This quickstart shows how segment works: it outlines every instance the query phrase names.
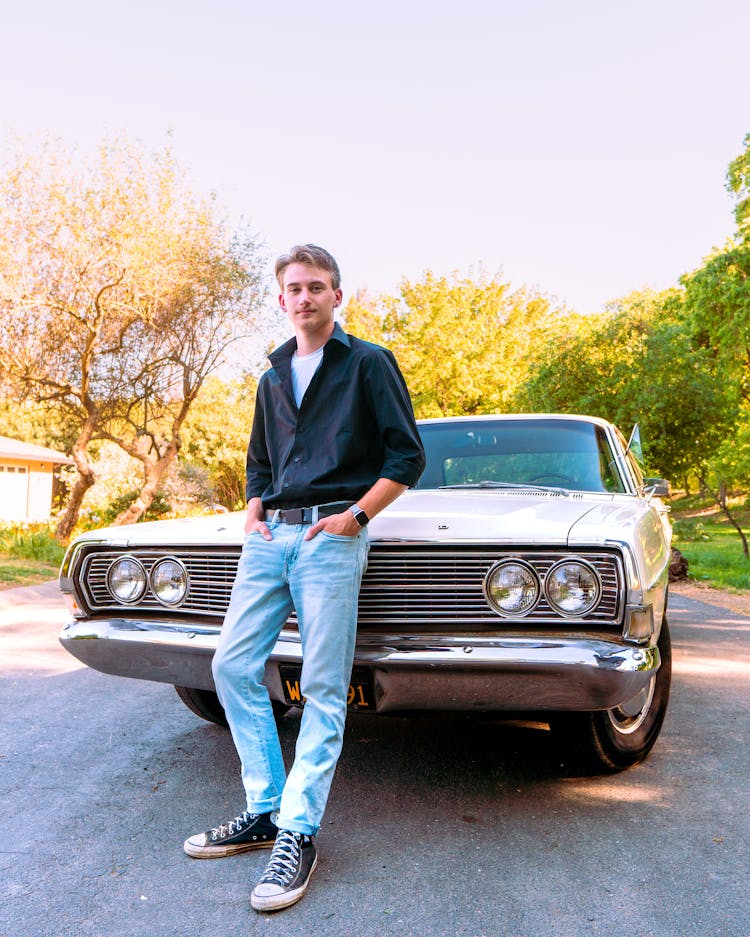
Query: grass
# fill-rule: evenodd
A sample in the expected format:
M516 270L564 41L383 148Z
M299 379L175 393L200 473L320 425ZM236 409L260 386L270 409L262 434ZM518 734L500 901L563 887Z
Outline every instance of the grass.
M690 579L721 589L733 591L750 590L750 561L744 557L741 539L738 533L718 507L695 497L689 498L676 498L671 502L674 531L673 545L686 557L689 565L688 572ZM736 504L730 504L730 509L750 541L750 510L740 501Z
M66 548L56 540L47 525L2 525L0 529L0 589L36 584L56 578Z
M59 571L59 564L50 564L32 560L20 560L14 559L0 551L0 589L11 588L39 584L56 578Z

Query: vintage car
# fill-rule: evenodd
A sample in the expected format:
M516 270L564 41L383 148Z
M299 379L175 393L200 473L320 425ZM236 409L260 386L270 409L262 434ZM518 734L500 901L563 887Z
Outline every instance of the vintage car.
M671 672L670 638L666 616L670 546L666 481L644 478L634 452L616 427L598 418L566 415L505 415L427 420L419 422L428 462L418 485L371 522L369 563L360 592L357 642L349 696L351 709L381 714L431 710L492 712L537 720L564 732L565 745L595 770L619 770L643 760L658 737L668 702ZM60 584L74 618L61 632L62 645L82 662L105 673L171 683L190 710L214 723L225 721L212 681L211 664L243 544L243 512L199 518L146 523L87 532L72 543L61 567ZM266 684L278 714L300 699L301 646L294 615L283 629L266 669Z

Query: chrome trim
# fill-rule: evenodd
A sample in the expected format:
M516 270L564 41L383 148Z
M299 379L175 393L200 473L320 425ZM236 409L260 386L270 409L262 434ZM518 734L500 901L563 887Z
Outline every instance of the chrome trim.
M545 598L552 609L558 614L567 620L575 620L586 616L596 609L602 597L602 581L597 570L593 565L578 557L561 559L550 568L545 578L543 585ZM587 569L593 574L596 585L596 596L594 601L585 612L568 613L557 605L550 597L547 585L549 578L559 566L576 564Z
M611 424L606 424L605 428L605 432L610 441L610 447L615 457L615 463L618 472L626 487L626 494L639 495L636 481L633 477L628 463L626 454L627 448L627 442L620 432Z
M223 618L227 608L240 554L240 549L214 549L199 547L166 550L149 547L145 548L132 548L127 552L140 560L149 578L149 588L140 601L139 612L154 611L163 614L166 606L151 590L150 578L152 569L161 559L177 559L186 569L190 584L189 592L179 609L179 615ZM117 614L124 607L112 601L105 589L105 581L109 565L122 553L99 543L83 557L77 578L83 604L90 614L105 611Z
M623 637L625 641L635 644L646 644L651 642L653 638L655 630L654 610L653 605L632 606L629 605L626 609L625 618L623 628ZM647 614L650 613L650 621L647 627L642 634L635 634L632 625L633 616L636 614Z
M109 566L106 573L106 586L110 595L115 602L129 607L137 606L142 600L148 590L150 582L150 576L147 572L142 562L136 556L131 553L125 553L118 556ZM127 560L133 562L140 570L143 576L143 580L142 587L137 596L129 600L121 598L115 593L111 583L111 578L113 570L117 564Z
M493 627L511 617L501 618L484 596L484 581L494 564L508 559L530 564L541 583L552 566L564 560L583 561L594 567L602 584L602 596L597 606L583 617L566 618L553 611L542 594L532 610L517 618L525 623L567 625L575 619L587 626L621 627L625 608L625 580L620 550L601 548L563 548L515 549L503 545L377 541L372 544L360 594L358 618L361 626L380 629L400 627L408 630ZM168 551L153 548L131 548L127 554L137 556L149 575L154 564L166 556L179 558L186 567L192 585L178 612L182 617L223 619L228 603L241 551L187 546ZM82 559L80 569L81 605L91 614L119 614L126 607L111 600L104 583L108 567L121 553L97 543ZM164 606L150 591L140 601L139 610L163 612Z
M635 647L600 638L545 635L525 637L430 635L377 635L359 634L353 663L368 668L373 676L377 712L413 709L460 710L588 710L612 708L631 699L646 687L661 661L657 647ZM218 640L219 628L194 628L177 622L157 623L145 620L110 619L67 624L59 637L65 648L85 664L105 673L214 690L210 664ZM266 680L273 699L283 699L277 665L302 660L299 635L287 629L280 636L266 668Z
M179 608L186 600L190 592L190 577L187 569L183 562L176 556L168 555L157 560L152 566L148 576L148 583L153 594L162 605L167 608ZM154 575L159 566L166 562L173 562L184 572L186 583L185 591L177 601L168 601L159 594L154 584Z
M542 582L538 573L531 564L519 558L513 557L508 557L494 563L485 575L482 587L483 594L487 602L496 613L503 619L525 618L532 613L537 606L543 594ZM514 613L509 613L500 608L491 597L489 583L494 572L498 569L509 565L515 565L528 569L531 573L536 585L536 596L527 609Z

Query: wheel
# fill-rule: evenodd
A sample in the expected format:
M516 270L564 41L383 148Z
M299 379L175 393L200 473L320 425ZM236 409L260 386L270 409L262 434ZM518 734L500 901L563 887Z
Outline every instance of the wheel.
M637 764L646 758L657 739L667 710L671 680L671 644L668 623L664 617L657 646L660 652L661 662L659 669L644 689L630 700L609 710L579 713L562 713L550 718L550 726L559 736L559 742L566 754L573 756L580 766L597 771L615 772Z
M216 693L212 691L186 687L174 686L177 694L183 703L195 714L205 720L226 728L227 724L225 713Z
M205 720L224 727L228 725L224 710L215 691L187 687L175 686L177 694L183 703L195 714ZM275 700L271 700L273 711L277 722L286 715L290 707L285 704Z

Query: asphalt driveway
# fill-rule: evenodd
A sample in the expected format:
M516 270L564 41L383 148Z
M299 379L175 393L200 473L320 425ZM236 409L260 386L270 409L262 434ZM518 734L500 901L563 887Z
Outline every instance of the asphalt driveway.
M546 731L475 718L350 718L344 750L319 842L320 864L304 901L277 915L256 915L249 907L249 890L267 855L261 851L212 862L189 860L182 852L182 839L242 810L237 760L228 733L200 721L184 708L171 687L102 675L83 667L57 645L57 632L67 617L54 583L40 587L0 592L0 817L0 937L224 937L233 934L318 935L325 937L588 937L748 937L750 933L749 820L750 618L681 596L671 598L674 663L673 695L662 736L646 763L622 774L588 779L572 774ZM291 714L281 730L285 753L292 753L298 718Z

